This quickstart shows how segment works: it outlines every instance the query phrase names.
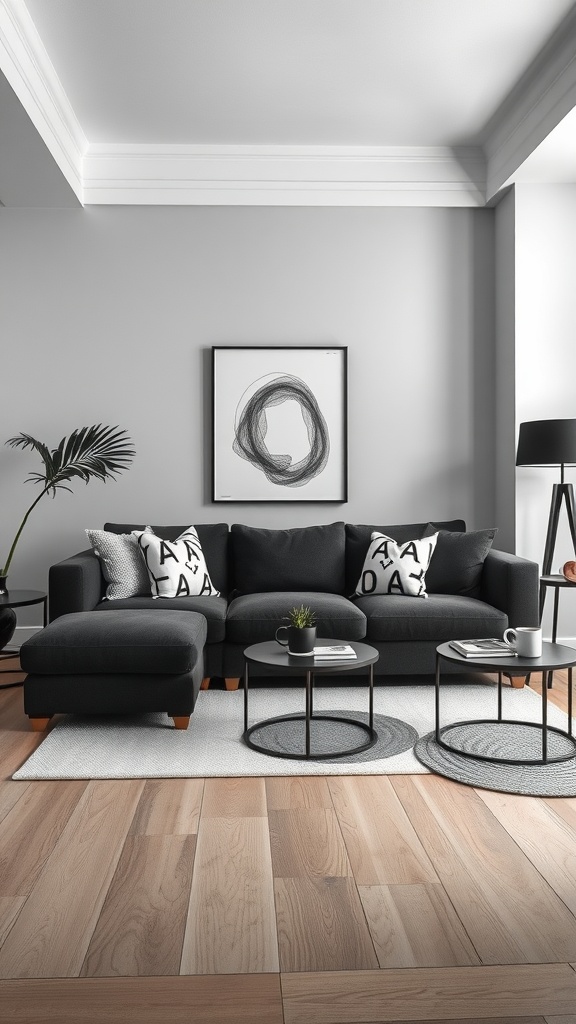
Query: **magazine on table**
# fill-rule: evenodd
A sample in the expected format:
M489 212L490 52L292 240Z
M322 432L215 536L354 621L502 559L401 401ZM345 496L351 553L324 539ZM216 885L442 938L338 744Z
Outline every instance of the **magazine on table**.
M450 642L450 647L462 656L471 658L476 657L480 658L494 656L502 657L509 656L514 656L516 652L503 640L495 638L487 638L489 639L457 640Z
M327 645L314 647L314 658L318 660L353 660L357 658L357 654L350 645L342 644L340 645Z

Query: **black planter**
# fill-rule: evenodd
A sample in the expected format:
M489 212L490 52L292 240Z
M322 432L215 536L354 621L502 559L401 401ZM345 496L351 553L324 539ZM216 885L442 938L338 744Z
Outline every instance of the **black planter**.
M17 617L13 609L9 608L2 608L0 611L0 650L3 650L9 643L12 638L16 627Z

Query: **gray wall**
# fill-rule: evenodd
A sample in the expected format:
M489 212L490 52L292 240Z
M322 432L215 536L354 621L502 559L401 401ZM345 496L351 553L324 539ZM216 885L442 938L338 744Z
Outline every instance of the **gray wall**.
M2 439L24 430L54 446L70 429L97 421L127 428L139 452L132 468L115 483L75 485L75 493L44 499L29 522L12 567L12 585L45 587L50 563L85 546L84 527L100 527L106 519L176 523L234 521L278 527L334 521L395 522L462 516L472 528L495 525L493 473L494 371L493 210L439 209L98 207L81 210L0 210L0 282L4 338L2 414ZM349 502L344 505L213 505L210 501L210 348L213 344L342 344L349 346ZM28 471L39 469L37 457L1 446L2 489L1 543L4 552L35 485L22 483Z
M574 284L576 205L576 185L516 185L516 424L529 420L576 417L574 382L576 374L576 347L574 339L574 326L576 322L576 289ZM518 554L542 563L552 488L560 479L560 470L552 468L519 467L516 472L516 525ZM576 643L576 599L573 593L563 592L560 598L558 636ZM562 509L552 571L557 573L564 563L576 557L568 528L566 510ZM545 635L551 632L552 592L549 591L543 625ZM576 469L566 468L566 480L576 483Z
M515 193L513 187L504 194L495 209L495 257L496 297L495 306L496 338L495 388L496 404L495 417L497 441L494 456L495 470L495 498L496 520L498 524L500 546L509 551L515 551L515 462L516 440L515 402Z

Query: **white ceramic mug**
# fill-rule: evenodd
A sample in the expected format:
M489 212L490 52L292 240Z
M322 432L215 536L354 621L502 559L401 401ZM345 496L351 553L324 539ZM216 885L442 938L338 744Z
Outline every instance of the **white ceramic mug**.
M542 654L542 629L539 627L516 627L507 629L503 635L503 640L522 657L540 657Z

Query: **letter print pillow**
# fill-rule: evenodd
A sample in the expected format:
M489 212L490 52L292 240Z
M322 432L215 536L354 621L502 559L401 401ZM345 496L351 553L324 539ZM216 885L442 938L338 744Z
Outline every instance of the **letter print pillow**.
M133 531L142 552L150 580L153 597L170 598L192 596L219 596L219 592L214 588L209 575L200 541L196 530L192 525L174 541L168 541L146 531Z
M361 575L355 593L359 596L394 594L427 598L425 576L436 546L438 533L422 539L412 540L400 545L394 540L381 533L373 532Z

